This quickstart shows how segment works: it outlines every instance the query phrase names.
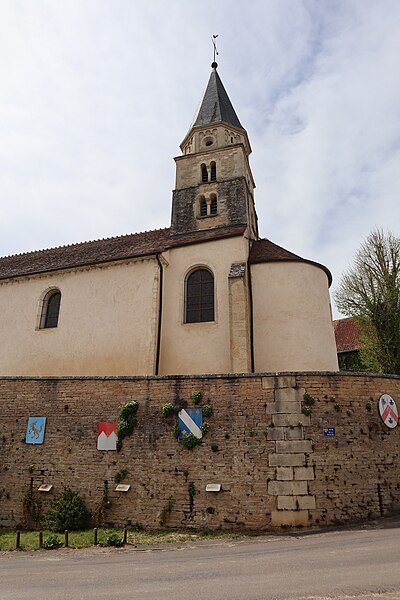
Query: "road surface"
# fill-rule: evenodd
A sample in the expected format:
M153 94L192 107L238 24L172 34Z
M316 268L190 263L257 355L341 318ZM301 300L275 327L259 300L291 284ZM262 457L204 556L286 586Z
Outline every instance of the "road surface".
M400 600L400 528L394 526L385 528L334 531L304 535L275 535L227 541L212 541L148 550L129 547L125 549L58 550L35 552L14 552L0 554L0 600L100 600L104 599L185 600L302 600L307 599L318 600L326 598L368 600Z

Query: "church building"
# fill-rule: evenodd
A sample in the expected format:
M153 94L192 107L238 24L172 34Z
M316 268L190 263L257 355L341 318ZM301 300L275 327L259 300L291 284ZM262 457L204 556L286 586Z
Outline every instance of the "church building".
M196 116L180 147L182 153L176 159L176 183L172 198L171 225L167 228L98 240L0 258L0 376L136 376L305 371L336 371L338 367L329 296L331 274L327 268L316 262L304 259L266 239L259 238L254 196L255 185L249 162L251 150L249 138L236 113L219 76L214 61L208 84Z

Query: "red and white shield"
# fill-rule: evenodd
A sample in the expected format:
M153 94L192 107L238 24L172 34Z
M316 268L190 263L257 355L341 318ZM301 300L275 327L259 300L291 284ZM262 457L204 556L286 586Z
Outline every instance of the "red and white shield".
M397 407L395 402L391 396L387 394L383 394L379 400L379 412L382 419L386 426L390 428L395 428L398 424L398 420L399 420Z

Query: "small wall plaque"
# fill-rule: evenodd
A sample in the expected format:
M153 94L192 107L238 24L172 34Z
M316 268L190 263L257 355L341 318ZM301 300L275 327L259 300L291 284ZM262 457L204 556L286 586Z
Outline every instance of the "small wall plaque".
M336 432L335 427L325 427L323 431L324 437L334 437L336 436Z
M118 484L115 489L115 491L120 492L127 492L130 490L131 486L132 485L122 484Z
M209 492L220 492L222 488L222 485L220 484L207 484L206 487L206 491Z
M53 487L53 485L51 484L42 484L38 489L38 491L43 492L50 492Z

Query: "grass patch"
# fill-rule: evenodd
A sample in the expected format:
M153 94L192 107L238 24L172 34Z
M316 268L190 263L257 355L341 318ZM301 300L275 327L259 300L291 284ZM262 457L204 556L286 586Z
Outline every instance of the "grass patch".
M175 530L137 531L133 529L128 529L127 536L127 542L131 545L153 545L197 541L205 539L235 539L256 534L251 532L243 532L239 533L231 532L212 531L207 529L201 531ZM73 531L69 532L69 548L88 548L93 546L93 529L79 531ZM20 550L39 550L39 531L25 531L21 530L20 545ZM16 536L16 530L0 529L0 551L6 551L15 550ZM98 528L98 544L102 546L107 546L107 538L111 536L123 536L123 532L122 528ZM63 547L64 543L64 534L60 533L56 534L53 532L43 530L43 542L45 543L47 538L56 535L59 539Z

